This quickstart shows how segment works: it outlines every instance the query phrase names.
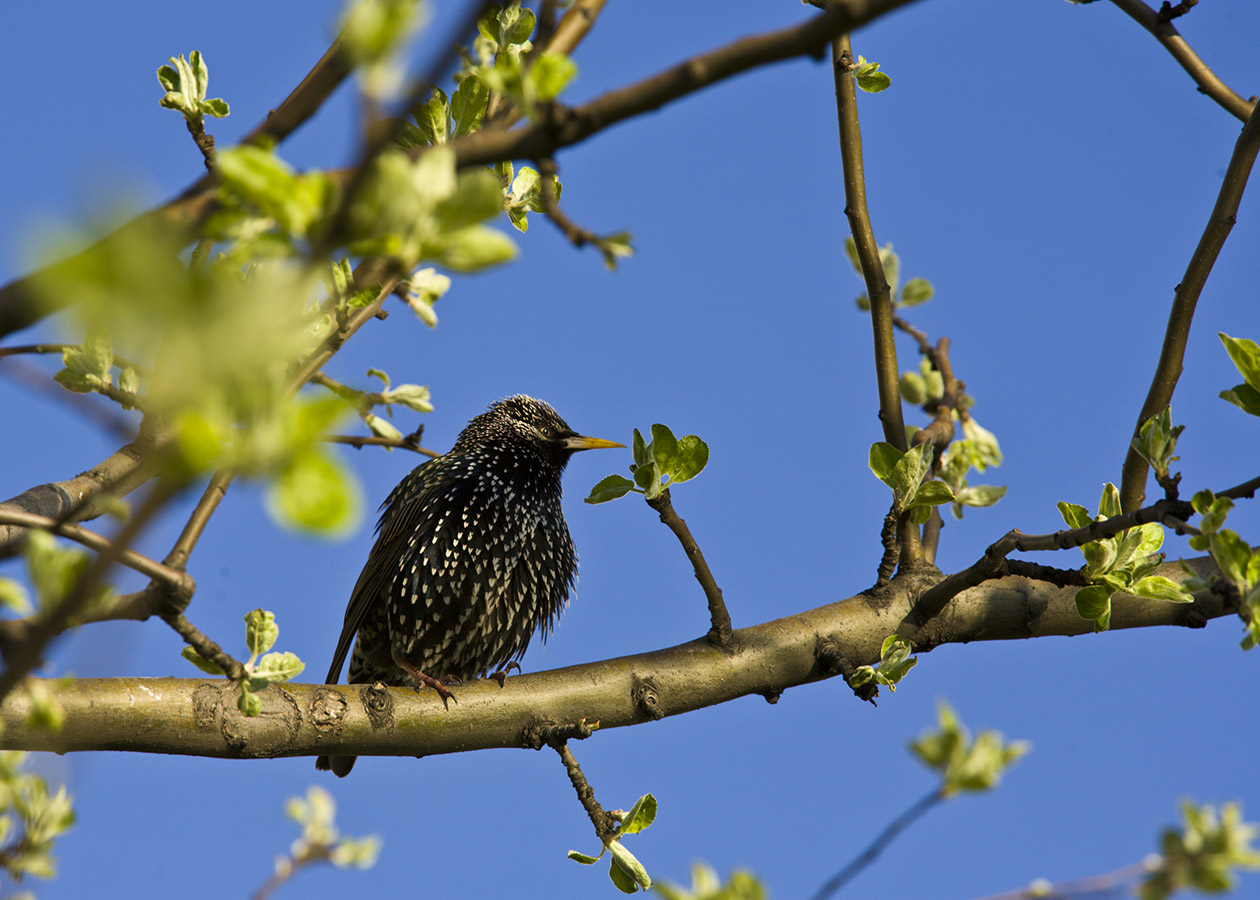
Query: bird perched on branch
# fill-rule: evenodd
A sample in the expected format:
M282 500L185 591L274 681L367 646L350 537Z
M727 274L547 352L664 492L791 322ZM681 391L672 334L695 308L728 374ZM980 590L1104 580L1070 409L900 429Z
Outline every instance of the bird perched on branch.
M576 557L561 505L561 474L574 451L625 445L575 433L548 403L519 394L499 401L469 422L449 453L418 466L394 489L383 504L375 542L353 590L326 682L335 685L355 635L347 682L434 688L446 702L452 696L445 684L490 675L503 680L507 668L523 655L536 629L546 636L557 620L575 580ZM347 775L356 757L319 757L316 768Z

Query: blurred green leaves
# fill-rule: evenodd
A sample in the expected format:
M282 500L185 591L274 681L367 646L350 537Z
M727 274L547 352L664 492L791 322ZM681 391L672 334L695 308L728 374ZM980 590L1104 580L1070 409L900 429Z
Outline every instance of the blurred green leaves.
M55 840L66 832L75 822L73 802L64 785L51 794L46 781L40 776L23 770L27 757L26 752L3 750L0 754L0 865L14 881L30 876L48 879L56 876L56 864L51 852Z
M1260 870L1260 852L1251 844L1260 831L1254 823L1243 822L1241 806L1227 802L1219 811L1211 805L1198 806L1188 801L1182 804L1182 829L1166 828L1161 837L1161 858L1155 865L1155 871L1138 886L1137 895L1142 900L1164 900L1180 890L1193 889L1206 893L1226 893L1236 888L1235 870Z
M618 825L595 857L575 851L568 851L567 857L583 865L594 865L607 851L611 858L609 874L611 880L620 891L628 894L651 888L653 883L644 866L622 843L623 837L644 831L654 822L657 812L657 801L651 793L640 796L629 812L615 811L611 813L618 821Z
M923 762L938 773L942 780L940 790L944 797L962 792L980 792L994 789L1007 769L1030 751L1031 745L1025 741L1008 741L997 731L983 731L973 740L950 705L942 701L938 705L938 729L925 734L910 744L910 749Z
M595 504L617 499L630 492L642 493L648 501L657 498L672 486L696 477L707 465L709 454L708 445L695 434L677 438L667 426L658 423L651 426L652 441L646 443L639 429L634 430L632 442L633 461L630 466L633 480L614 474L603 479L593 487L585 502Z
M745 870L733 871L724 885L719 879L716 871L706 863L698 862L692 865L692 884L690 889L661 882L654 883L654 887L664 900L767 900L768 894L765 888L752 872Z
M925 302L932 298L934 290L930 282L922 278L915 278L908 281L899 293L900 277L900 256L894 252L892 243L888 242L878 250L881 265L892 296L894 308L915 306ZM846 255L858 276L864 278L855 240L850 236L845 239L845 249ZM869 296L864 292L855 299L859 309L869 311L870 305Z
M311 786L304 797L290 797L285 804L285 814L302 828L301 834L292 844L288 855L277 857L275 865L275 880L286 881L298 867L315 862L327 861L340 868L370 869L377 861L383 841L379 834L359 838L342 836L336 824L336 803L331 794L320 786Z

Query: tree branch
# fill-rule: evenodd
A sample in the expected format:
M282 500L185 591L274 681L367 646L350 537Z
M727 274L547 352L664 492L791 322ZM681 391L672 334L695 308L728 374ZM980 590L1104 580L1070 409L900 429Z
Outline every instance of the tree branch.
M647 504L658 513L661 521L675 534L692 564L695 576L706 596L711 618L711 627L707 639L715 646L728 647L732 635L731 620L724 603L723 595L712 574L703 555L685 522L673 508L668 487L658 497L646 500Z
M1215 101L1232 115L1244 121L1253 113L1255 100L1245 100L1225 85L1194 51L1166 17L1152 9L1142 0L1113 0L1114 4L1140 24L1158 40L1198 85L1198 89Z
M911 611L913 595L931 583L904 575L884 589L734 632L736 652L723 652L702 639L663 650L552 671L514 676L504 687L485 679L463 686L459 703L444 711L436 694L391 687L392 713L383 720L378 708L368 712L357 686L284 684L261 691L262 715L247 720L236 710L237 685L221 679L121 678L42 682L67 711L64 728L56 734L29 724L30 698L18 690L0 704L0 746L12 749L68 751L120 750L237 758L319 755L428 755L497 747L535 747L533 722L600 721L601 730L632 725L752 695L770 695L835 674L820 667L816 653L818 637L827 637L854 666L878 662L881 643ZM924 647L945 643L1092 633L1093 623L1077 614L1073 587L1058 587L1013 575L961 593L926 636ZM1113 599L1112 629L1169 625L1195 626L1233 612L1224 599L1206 591L1192 604L1176 604L1119 596ZM1190 561L1201 578L1220 577L1210 558ZM1166 563L1158 573L1181 583L1187 577L1177 564ZM644 683L652 685L651 708L642 703Z
M1047 551L1072 548L1114 536L1133 527L1152 522L1163 522L1167 517L1183 520L1193 514L1193 508L1189 502L1161 500L1153 505L1075 529L1067 529L1044 535L1026 535L1014 529L989 546L982 557L970 567L948 576L924 593L899 632L908 639L915 639L919 629L942 611L947 603L964 590L1009 573L1006 557L1011 552Z
M1133 437L1137 438L1144 423L1170 405L1181 371L1191 323L1200 294L1226 239L1233 227L1240 202L1260 146L1260 109L1253 108L1232 153L1216 203L1180 284L1176 288L1164 339L1152 383L1134 429ZM1126 512L1142 505L1149 466L1130 445L1123 465L1120 489L1122 507Z
M593 826L597 837L602 843L606 842L616 829L617 820L598 803L593 790L568 746L567 742L562 742L553 746L559 755L578 798Z
M122 497L144 483L149 476L142 471L144 462L154 449L157 437L143 429L138 437L92 468L68 480L36 486L0 504L0 512L28 513L59 521L84 521L97 517L101 512L90 504L91 496L100 492ZM13 555L26 534L24 526L0 525L0 558Z

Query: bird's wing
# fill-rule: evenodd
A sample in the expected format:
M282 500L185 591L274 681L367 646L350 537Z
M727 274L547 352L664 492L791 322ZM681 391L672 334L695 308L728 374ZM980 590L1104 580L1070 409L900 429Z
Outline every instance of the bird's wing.
M396 486L381 506L383 512L377 526L377 538L361 573L352 591L339 637L326 680L326 684L337 684L342 668L357 633L374 602L383 596L411 535L419 524L426 499L438 480L436 460L430 460L418 467Z

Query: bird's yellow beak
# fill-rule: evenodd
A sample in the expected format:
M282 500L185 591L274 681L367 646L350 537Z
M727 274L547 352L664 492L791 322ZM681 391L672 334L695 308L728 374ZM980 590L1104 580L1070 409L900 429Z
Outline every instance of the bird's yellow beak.
M627 445L609 440L579 435L564 439L563 446L567 449L575 451L605 448L623 448Z

